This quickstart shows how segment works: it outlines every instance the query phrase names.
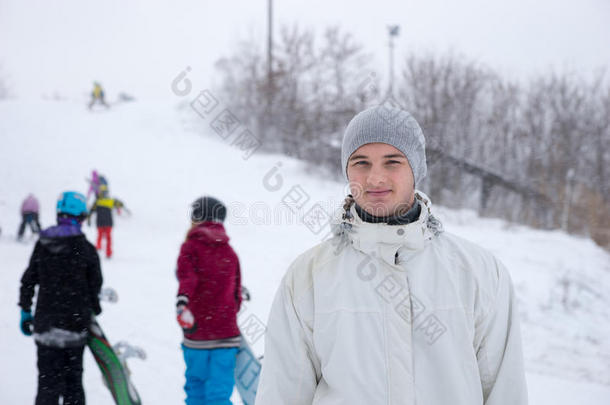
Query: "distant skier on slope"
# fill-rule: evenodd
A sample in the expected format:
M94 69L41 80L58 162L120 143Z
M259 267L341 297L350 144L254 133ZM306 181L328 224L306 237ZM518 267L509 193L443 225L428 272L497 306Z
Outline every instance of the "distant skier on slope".
M108 186L102 183L99 187L97 198L91 207L87 219L88 226L90 223L90 218L95 212L96 216L96 226L98 232L96 246L97 251L102 249L102 240L106 239L106 257L111 258L113 253L112 246L113 211L115 208L120 216L122 208L129 214L129 210L125 206L122 201L109 197Z
M332 236L297 257L282 280L272 305L265 337L265 355L255 405L367 404L408 405L524 405L528 403L516 294L507 269L489 252L470 242L444 231L440 222L433 214L430 199L415 187L425 178L427 169L424 134L416 121L408 112L382 104L358 113L346 127L341 148L341 167L351 191L331 225ZM324 226L324 215L320 215L314 225Z
M81 225L87 214L85 196L79 193L67 191L61 194L57 204L57 225L43 230L31 256L29 264L21 279L20 298L21 316L20 329L27 336L33 335L37 346L38 386L36 405L57 405L61 396L64 404L79 405L85 404L85 396L82 384L83 352L87 337L92 314L99 314L101 310L98 296L102 283L102 277L98 255L95 249L86 239L81 230ZM35 312L32 315L32 303L36 285L38 287Z
M94 87L91 93L91 100L88 106L89 110L90 109L92 108L94 104L99 103L109 109L109 105L105 102L105 94L103 89L100 83L94 81L93 85Z
M29 194L26 198L22 203L21 207L21 211L22 221L19 227L17 236L17 240L21 240L25 234L26 225L29 226L33 234L37 234L40 232L39 213L39 203L37 199L33 194Z
M237 352L241 342L240 331L237 325L237 315L242 301L241 286L241 278L238 257L228 243L229 239L222 224L226 216L226 208L220 201L211 197L201 197L192 204L191 225L186 241L182 244L177 265L177 275L179 282L177 301L177 321L184 331L183 352L186 367L185 379L186 405L207 404L230 404L230 398L235 382L234 373Z
M92 170L91 177L90 179L86 179L89 184L89 188L86 196L88 201L91 194L95 198L97 197L100 191L100 186L104 185L108 186L108 183L106 179L103 175L98 174L97 170Z

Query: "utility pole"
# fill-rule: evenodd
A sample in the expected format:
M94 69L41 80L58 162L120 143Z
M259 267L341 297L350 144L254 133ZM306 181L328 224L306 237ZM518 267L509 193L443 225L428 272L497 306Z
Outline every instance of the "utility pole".
M274 88L273 79L273 71L272 67L273 61L272 51L273 41L273 0L268 0L268 9L267 11L268 17L267 57L267 75L266 98L266 106L263 118L262 130L266 131L271 123L271 111Z
M396 25L388 26L389 42L389 76L388 93L388 97L393 97L394 70L394 38L398 36L400 30L400 26Z

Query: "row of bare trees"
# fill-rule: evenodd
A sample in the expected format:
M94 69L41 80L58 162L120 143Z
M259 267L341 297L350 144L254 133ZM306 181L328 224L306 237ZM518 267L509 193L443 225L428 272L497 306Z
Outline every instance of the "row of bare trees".
M542 199L527 193L516 193L499 186L492 189L489 203L484 213L543 228L560 228L572 233L591 235L600 244L610 247L610 88L602 75L588 81L577 75L551 73L522 84L510 82L489 69L450 54L440 57L433 55L411 55L405 60L399 99L424 127L430 149L439 149L455 157L468 161L499 175L523 189L527 189L546 197ZM429 192L443 204L456 207L473 204L472 196L479 196L481 185L480 179L456 170L447 160L439 159L430 169L427 183Z
M424 129L428 147L429 174L422 187L437 203L448 206L473 208L485 214L548 229L560 228L569 232L590 236L603 246L610 247L610 86L603 75L587 80L578 75L552 73L523 83L506 80L491 69L456 54L412 54L403 59L395 94L389 101L386 93L380 90L379 77L371 68L372 56L350 35L333 26L317 36L314 31L291 26L283 28L274 46L272 76L268 76L265 53L261 46L252 41L243 43L234 53L218 61L217 65L222 77L220 89L223 99L241 120L256 131L266 150L284 153L329 169L339 176L339 153L343 130L353 116L368 106L385 102L395 103L410 111Z

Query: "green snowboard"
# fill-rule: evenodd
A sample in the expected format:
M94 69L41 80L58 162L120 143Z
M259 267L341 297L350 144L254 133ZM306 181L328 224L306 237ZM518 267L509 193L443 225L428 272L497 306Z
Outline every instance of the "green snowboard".
M93 317L87 343L102 373L104 380L112 395L117 405L141 405L141 400L135 388L130 381L129 372L125 362L125 358L112 347L105 336L100 326ZM137 357L143 358L143 353Z

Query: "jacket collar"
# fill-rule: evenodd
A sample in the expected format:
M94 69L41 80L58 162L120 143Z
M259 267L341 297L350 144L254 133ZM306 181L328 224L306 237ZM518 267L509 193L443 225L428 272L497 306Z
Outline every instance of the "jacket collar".
M389 225L403 225L414 222L418 219L421 210L421 206L418 200L416 198L411 208L405 213L401 215L396 215L384 217L380 217L372 215L355 203L354 207L358 215L364 222L375 223L386 223Z
M229 242L229 238L222 223L214 221L205 221L194 226L188 233L188 239L195 239L203 242L209 244L225 244Z
M418 218L410 223L402 225L389 225L385 223L372 223L363 221L357 213L353 203L346 206L339 221L334 225L334 232L343 239L343 243L349 243L357 250L371 256L376 256L392 266L397 266L397 258L399 249L403 253L414 253L424 249L426 242L431 240L442 231L442 224L431 214L431 202L425 194L416 190L415 198L420 202L421 210Z

